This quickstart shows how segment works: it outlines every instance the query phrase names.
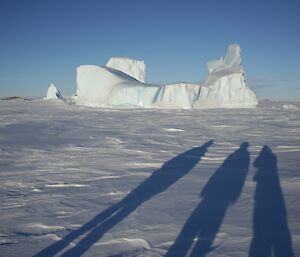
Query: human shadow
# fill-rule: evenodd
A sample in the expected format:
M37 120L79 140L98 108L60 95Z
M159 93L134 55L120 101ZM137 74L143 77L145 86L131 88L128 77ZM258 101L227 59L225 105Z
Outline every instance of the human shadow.
M249 164L249 153L247 149L249 145L246 141L240 145L240 148L228 156L221 166L215 172L204 187L201 193L202 200L193 212L183 227L175 241L166 254L165 257L181 257L188 256L195 257L204 256L214 248L213 241L216 237L221 225L227 210L229 206L237 201L240 195L248 172Z
M91 220L81 227L71 232L60 240L56 242L34 255L34 257L48 257L53 256L65 248L76 239L83 237L74 247L66 251L62 256L78 257L85 253L88 249L108 231L125 218L142 204L170 187L194 168L213 143L212 139L199 147L194 148L182 153L163 164L161 168L153 172L152 175L137 187L130 192L126 197L119 202L113 205L97 215Z
M277 160L276 156L266 144L262 149L259 155L256 159L253 164L257 171L253 179L256 183L256 188L254 197L255 203L253 217L253 236L249 252L249 257L269 257L273 256L278 257L295 257L292 247L291 236L288 228L287 219L287 213L281 188L277 168Z

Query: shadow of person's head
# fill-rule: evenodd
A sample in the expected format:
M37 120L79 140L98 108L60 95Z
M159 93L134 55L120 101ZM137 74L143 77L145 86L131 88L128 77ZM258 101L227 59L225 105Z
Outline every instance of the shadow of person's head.
M244 142L240 145L240 149L247 150L248 149L250 145L249 142Z
M257 180L258 177L265 177L272 176L272 174L277 173L277 159L275 155L275 154L272 153L272 151L269 146L265 145L262 149L258 156L255 160L253 164L253 165L257 170L257 172L254 178L254 180Z

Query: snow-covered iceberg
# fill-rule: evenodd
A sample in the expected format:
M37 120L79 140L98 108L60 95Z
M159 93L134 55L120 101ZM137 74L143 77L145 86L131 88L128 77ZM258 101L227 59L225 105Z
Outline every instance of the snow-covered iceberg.
M55 85L51 83L47 91L46 97L43 98L46 99L61 99L62 97L60 92L56 87Z
M240 47L236 44L229 46L226 57L208 62L208 78L202 85L189 83L180 83L164 85L154 85L141 82L143 79L135 74L143 74L145 79L145 68L142 68L141 61L119 58L113 58L108 62L108 66L82 65L77 68L77 98L76 103L80 105L111 108L137 108L135 107L145 108L182 109L238 107L255 107L257 104L257 99L253 92L245 85L244 70L241 64ZM134 74L134 70L140 71Z

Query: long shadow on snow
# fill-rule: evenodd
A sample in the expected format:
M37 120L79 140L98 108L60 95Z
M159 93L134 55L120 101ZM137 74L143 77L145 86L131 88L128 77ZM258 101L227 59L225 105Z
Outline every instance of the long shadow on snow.
M273 256L278 257L293 257L295 256L293 252L291 238L287 223L287 213L281 188L277 168L277 159L268 146L264 146L259 155L253 163L254 167L257 168L257 172L253 179L257 183L254 197L255 203L253 217L253 237L249 252L249 257L269 257Z
M188 256L195 257L204 256L213 249L212 243L216 236L222 223L224 217L229 206L237 201L241 192L248 172L249 164L249 153L247 149L249 145L247 142L241 144L240 148L228 156L221 166L215 172L204 187L201 193L202 200L193 212L183 227L177 238L164 257L181 257Z
M87 223L78 229L71 232L60 240L56 242L34 255L34 257L48 257L53 256L67 247L70 243L84 234L87 233L74 247L66 251L62 256L78 257L85 253L88 249L108 231L125 218L142 204L151 198L167 189L194 168L207 151L208 147L212 145L213 141L212 140L199 147L197 147L180 154L167 162L159 169L153 172L152 175L136 188L129 193L124 199L100 213Z

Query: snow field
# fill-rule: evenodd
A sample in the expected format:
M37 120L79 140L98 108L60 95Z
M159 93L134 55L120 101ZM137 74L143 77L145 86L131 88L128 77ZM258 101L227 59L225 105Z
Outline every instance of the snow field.
M277 159L277 168L287 213L287 222L292 241L294 256L300 255L300 241L299 198L300 180L298 170L300 158L299 112L292 109L284 109L282 103L267 102L254 109L165 110L123 110L97 109L39 100L27 101L17 101L0 101L0 141L1 145L0 158L1 181L0 194L0 256L32 256L44 250L49 256L48 247L62 240L71 233L81 228L102 212L119 203L136 188L156 188L158 180L149 181L142 186L156 171L168 171L167 163L177 171L185 170L186 174L170 184L163 186L161 191L146 199L120 221L111 223L112 227L100 237L93 237L91 246L86 240L91 233L90 229L67 243L55 256L70 252L75 256L165 256L187 224L192 221L196 228L203 220L195 211L205 212L210 210L210 199L204 202L200 194L230 155L239 149L240 143L249 142L249 168L238 200L227 208L211 246L218 246L206 255L210 257L233 256L248 256L253 235L253 214L256 201L253 197L258 184L252 179L258 170L252 165L259 155L264 145L268 145ZM198 163L199 152L191 150L201 146L213 139ZM190 254L199 241L199 237L191 237ZM78 247L84 251L75 251ZM228 182L221 180L221 185Z

